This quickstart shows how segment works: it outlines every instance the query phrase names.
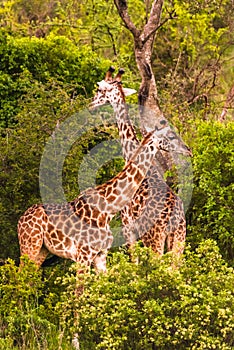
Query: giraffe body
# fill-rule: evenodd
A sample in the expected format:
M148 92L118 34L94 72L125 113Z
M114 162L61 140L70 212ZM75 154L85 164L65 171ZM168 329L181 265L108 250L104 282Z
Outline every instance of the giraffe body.
M174 251L179 254L183 252L184 245L186 234L186 224L182 200L173 192L163 179L157 168L155 160L141 185L136 192L133 198L125 207L121 212L123 227L123 233L127 244L132 245L139 237L145 246L151 246L154 251L160 255L164 254L165 242L167 246L167 251ZM108 72L104 81L98 83L99 87L91 105L91 109L109 102L114 107L118 128L123 151L123 155L126 161L131 157L136 148L139 143L136 133L129 117L125 101L125 95L131 94L132 90L122 88L121 77L124 71L120 72L114 80L111 75L113 69ZM169 126L162 128L162 133L166 134L174 145L174 151L187 155L191 155L190 150L180 141L175 133Z
M49 252L63 258L67 258L80 263L89 267L93 262L98 271L105 271L106 267L105 258L107 251L111 246L113 239L109 224L114 215L119 211L131 200L144 178L159 148L160 149L170 150L170 141L166 139L161 135L157 136L157 132L152 132L143 141L122 171L111 180L102 185L88 189L80 194L75 200L64 204L40 204L31 206L20 219L18 225L18 233L21 255L26 254L39 265L44 261Z

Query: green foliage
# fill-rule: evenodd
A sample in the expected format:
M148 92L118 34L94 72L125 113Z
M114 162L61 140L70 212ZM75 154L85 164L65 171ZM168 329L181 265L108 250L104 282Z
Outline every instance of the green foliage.
M66 342L61 336L63 332L57 329L56 325L50 321L50 316L46 307L46 302L42 304L45 282L49 283L42 276L42 270L38 271L36 265L25 258L21 258L23 265L20 269L16 266L13 261L9 259L4 266L0 266L0 295L1 299L0 308L0 349L34 349L61 349L63 344L63 349L68 349L71 347L66 346Z
M12 261L8 261L5 265L0 267L0 291L1 299L0 310L1 318L0 325L1 339L0 346L10 349L42 350L47 349L68 349L73 334L78 331L79 335L81 350L91 349L141 350L156 349L165 350L215 349L232 350L234 345L234 298L233 289L234 277L233 270L225 264L214 241L206 240L193 252L188 248L181 261L167 253L163 258L158 258L151 250L137 246L132 252L133 256L138 259L138 264L133 264L123 251L110 254L108 273L99 275L89 273L77 279L75 275L77 269L73 266L58 266L43 272L43 277L33 264L24 259L24 265L19 271ZM84 283L84 293L78 300L73 292L78 283Z
M1 286L0 290L1 298L0 310L1 318L0 326L1 332L1 338L5 338L6 345L12 344L12 349L15 342L24 349L27 348L28 342L27 336L36 344L44 341L42 334L51 327L47 321L40 316L40 308L38 301L41 295L42 281L39 273L36 273L36 266L33 264L25 261L27 264L27 269L21 269L20 274L18 269L10 259L3 267L2 265L0 272L1 276Z
M66 37L51 35L44 39L40 39L33 37L16 38L9 36L5 36L0 45L0 63L1 67L0 78L0 95L1 99L0 106L0 127L11 127L16 121L16 113L20 110L19 101L28 91L33 81L45 84L52 80L56 80L64 83L64 85L69 84L74 86L70 98L73 98L78 95L90 96L94 85L103 75L103 70L109 66L109 62L99 57L86 46L79 47Z
M188 220L189 226L188 239L194 246L203 239L210 238L217 240L218 244L223 255L231 264L233 264L234 238L233 223L234 201L233 192L234 186L233 182L234 172L234 146L233 142L234 124L233 122L222 124L218 122L209 121L205 122L201 122L194 131L195 141L191 144L193 152L194 189L191 208L188 214Z
M193 253L187 250L187 255L178 270L170 267L174 257L167 255L159 259L147 249L137 249L138 265L129 264L127 257L120 253L114 254L112 258L112 265L107 275L90 278L79 305L80 315L80 329L82 349L153 349L211 349L215 348L224 349L232 349L234 344L233 331L233 313L234 303L232 284L233 286L233 270L224 264L214 241L206 241Z
M175 111L179 113L181 118L187 119L188 109L190 105L197 111L204 109L211 111L210 106L214 100L214 91L221 93L220 89L222 85L222 72L221 68L226 58L227 51L233 48L233 31L231 23L233 23L233 10L230 10L230 1L224 1L221 6L216 0L203 1L179 1L166 1L163 8L164 18L172 18L161 29L156 38L156 58L153 64L158 83L159 93L162 103L166 115L174 115ZM166 50L164 44L167 41ZM230 68L228 73L231 74Z
M0 141L1 154L0 157L1 161L0 184L1 198L0 205L1 209L0 214L0 227L2 242L4 249L1 250L1 258L5 258L10 257L14 258L19 257L16 228L18 219L28 206L41 201L39 191L39 182L38 180L40 163L46 141L53 131L59 118L73 113L75 108L79 108L83 101L76 98L76 101L70 99L70 93L69 86L65 87L55 81L51 81L44 85L39 83L32 83L27 95L22 104L21 111L17 116L18 122L17 126L13 129L4 129L5 136Z

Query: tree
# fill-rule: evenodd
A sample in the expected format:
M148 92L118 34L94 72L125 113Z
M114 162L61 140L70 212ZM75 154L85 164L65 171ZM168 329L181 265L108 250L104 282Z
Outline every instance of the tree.
M141 108L141 121L144 132L144 126L149 126L154 127L157 123L157 116L162 115L159 105L157 88L155 78L152 67L152 54L154 41L156 32L160 26L160 22L162 10L163 0L154 0L151 9L148 19L147 17L149 8L149 1L146 5L146 23L144 27L140 29L137 28L132 21L128 12L127 1L118 0L114 0L118 11L127 29L132 33L134 40L134 50L136 62L142 79L138 95L138 99L140 107L147 107L147 114L144 113L145 109Z
M118 0L114 0L119 14L128 30L132 33L134 40L134 52L136 61L141 77L141 83L138 94L138 100L140 115L141 130L143 134L146 134L147 128L154 129L156 125L159 127L165 127L169 125L168 121L164 117L161 109L159 105L157 86L152 66L152 59L153 47L156 33L161 26L170 18L173 18L173 11L165 21L161 23L161 17L163 2L163 0L154 0L151 5L151 9L149 12L150 4L149 0L145 3L145 11L146 13L145 18L146 24L139 29L135 25L131 19L128 10L127 1ZM162 169L162 174L173 169L173 158L166 152L159 151L156 157ZM168 182L172 185L175 179L170 178Z
M148 107L146 114L141 107L141 119L143 126L153 127L157 122L157 116L162 115L162 109L167 116L180 110L180 105L184 106L184 114L188 112L188 106L192 104L200 108L209 104L212 92L219 83L220 69L227 53L233 45L233 12L228 1L223 2L221 7L214 0L194 2L188 1L177 1L173 2L165 0L139 1L134 9L130 1L114 0L119 14L126 28L133 35L135 59L142 79L138 95L139 105ZM160 107L159 100L163 101L164 105ZM138 11L137 16L134 12Z

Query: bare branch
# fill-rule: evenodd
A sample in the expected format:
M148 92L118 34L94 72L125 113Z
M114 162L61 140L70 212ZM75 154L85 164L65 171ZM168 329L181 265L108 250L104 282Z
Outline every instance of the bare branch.
M172 19L178 18L177 17L175 14L174 16L175 12L174 10L173 12L168 15L170 16L166 18L156 27L144 37L144 40L142 40L143 45L148 41L151 36L155 34L158 30L160 28L167 22Z
M107 32L111 40L112 44L113 51L115 56L117 56L117 52L115 42L114 37L109 27L110 26L106 26L107 30Z
M122 19L126 27L130 30L134 37L134 38L138 38L140 35L140 31L139 31L131 20L131 19L128 13L127 1L125 0L114 0L116 6L120 16Z
M154 0L153 4L152 5L148 22L144 27L143 32L141 36L143 42L145 43L149 38L151 36L156 32L158 25L159 27L161 16L162 8L163 4L163 0ZM147 40L146 38L147 36Z
M149 12L150 6L150 0L145 0L146 7L146 11L145 22L146 24L148 22L148 18L149 14L150 10Z

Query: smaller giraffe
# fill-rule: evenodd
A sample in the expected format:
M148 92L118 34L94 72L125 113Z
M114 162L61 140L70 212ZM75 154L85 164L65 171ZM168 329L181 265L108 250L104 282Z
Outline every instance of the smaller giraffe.
M168 151L176 146L160 132L156 130L147 135L122 171L116 176L104 184L84 191L76 198L72 201L65 204L38 204L34 205L27 210L19 220L18 225L18 235L21 255L25 254L39 266L46 258L49 252L60 257L70 259L87 267L93 263L97 271L106 271L106 255L108 250L111 246L113 239L109 224L114 215L124 207L133 197L143 180L158 150L161 149Z
M139 237L145 246L150 246L154 251L160 255L164 253L165 242L167 245L167 251L173 251L180 255L183 251L186 234L186 224L182 201L170 188L166 183L158 170L158 166L155 160L148 172L146 177L133 198L125 207L121 212L123 227L123 235L128 245L132 245ZM130 159L140 141L138 139L134 128L129 117L128 110L125 101L125 97L137 91L131 89L123 88L121 81L121 77L125 70L120 69L116 77L111 78L115 68L111 67L106 74L105 80L98 83L98 89L90 106L91 110L109 102L112 106L115 113L124 157L127 162ZM165 126L164 120L160 120L162 127L161 132L168 137L171 141L177 142L180 147L176 146L175 151L186 156L191 156L191 151L180 140L174 131L169 126Z

